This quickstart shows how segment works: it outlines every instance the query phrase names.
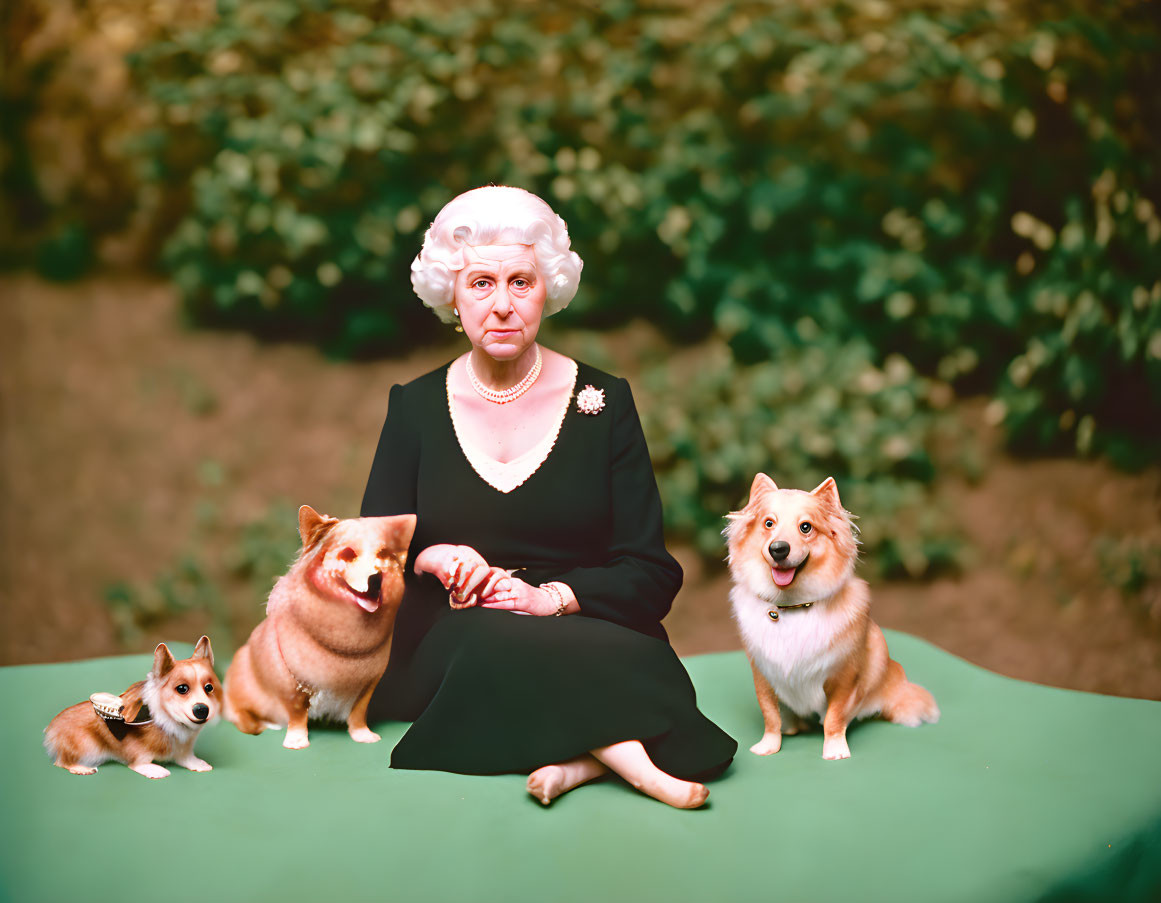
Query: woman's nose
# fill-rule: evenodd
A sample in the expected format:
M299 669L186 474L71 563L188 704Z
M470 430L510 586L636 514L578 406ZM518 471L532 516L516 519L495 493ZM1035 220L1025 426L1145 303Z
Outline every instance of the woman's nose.
M496 290L493 302L493 311L502 317L507 315L512 309L511 299L506 287L500 286Z

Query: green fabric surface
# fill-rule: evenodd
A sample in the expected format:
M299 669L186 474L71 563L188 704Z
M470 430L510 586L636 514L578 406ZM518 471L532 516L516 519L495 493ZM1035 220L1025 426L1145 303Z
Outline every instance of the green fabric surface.
M820 732L790 737L774 757L758 758L746 750L762 733L748 665L740 652L687 658L702 709L743 744L733 767L711 786L710 806L692 813L672 810L609 778L571 792L545 810L524 793L521 776L481 777L388 770L386 757L405 725L384 724L379 745L357 745L341 731L313 727L308 750L284 750L281 731L250 738L223 721L204 730L195 751L215 767L202 775L173 766L171 777L156 782L111 762L87 778L53 767L41 744L43 728L58 711L98 690L119 692L150 669L150 655L0 669L6 715L0 733L0 899L20 901L244 900L525 901L898 901L1157 900L1161 892L1161 703L1063 691L1003 678L969 665L913 637L887 632L892 655L936 696L944 715L938 725L911 729L872 720L850 730L850 760L824 762Z

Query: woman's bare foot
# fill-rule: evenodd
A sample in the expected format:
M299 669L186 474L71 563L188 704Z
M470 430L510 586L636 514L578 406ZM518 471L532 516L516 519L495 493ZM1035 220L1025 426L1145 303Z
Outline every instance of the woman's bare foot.
M659 800L677 808L692 809L702 806L709 796L709 790L700 783L688 782L666 775L662 780L646 780L639 784L633 784L637 789Z
M698 808L706 802L709 792L704 785L679 779L658 769L640 742L633 740L618 743L592 751L592 755L626 780L638 790L672 806L685 809Z
M531 773L526 786L529 793L544 805L548 805L553 799L574 788L607 772L608 768L588 754L561 763L544 766Z

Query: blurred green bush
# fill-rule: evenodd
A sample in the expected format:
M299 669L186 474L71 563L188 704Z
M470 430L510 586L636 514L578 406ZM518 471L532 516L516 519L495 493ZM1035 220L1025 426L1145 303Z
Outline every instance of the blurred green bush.
M244 522L225 522L217 505L203 499L197 525L184 548L149 581L119 581L104 587L103 599L121 644L128 649L141 641L147 631L193 610L210 615L215 643L221 653L233 652L263 614L262 608L274 584L296 558L301 546L296 529L298 508L283 499L275 499L265 511Z
M477 3L433 11L366 2L222 0L211 24L175 30L134 57L134 77L152 99L155 127L136 146L142 181L188 199L165 256L196 320L315 337L337 354L377 353L413 342L435 326L409 293L408 268L428 221L453 194L485 182L518 183L546 196L569 222L587 264L582 293L566 317L592 326L636 315L650 318L677 340L724 335L741 365L758 362L827 337L868 342L876 364L895 354L964 390L998 392L1014 441L1024 449L1112 453L1121 464L1135 464L1161 451L1161 221L1157 216L1160 28L1144 2L970 3L722 3L671 7L610 3L598 8Z
M1157 460L1161 444L1161 27L1150 0L1013 0L657 3L427 4L370 0L219 0L215 10L166 14L131 42L129 102L116 131L88 139L123 167L109 184L136 192L120 218L146 222L146 246L160 245L194 322L306 338L341 356L388 353L431 337L439 325L411 294L407 270L429 221L455 193L489 182L519 184L542 195L565 217L587 265L580 293L560 323L595 327L644 316L676 341L724 341L729 355L692 385L671 373L650 428L672 525L711 549L724 511L739 503L756 468L793 483L835 474L850 508L877 522L891 511L922 511L932 385L995 396L991 410L1019 450L1107 455L1124 467ZM58 191L60 227L43 259L67 275L109 229L111 203ZM884 557L886 568L926 573L949 558L942 526L905 524L901 513L893 523L909 535ZM866 392L867 373L903 372L911 376ZM26 170L41 165L38 154L9 153Z
M858 517L862 545L874 571L885 576L929 577L959 565L960 541L952 513L935 506L927 489L937 470L932 449L945 449L943 465L968 463L954 460L967 449L955 421L939 415L938 408L951 397L946 385L919 378L903 357L892 354L881 368L874 365L872 348L858 341L842 344L827 340L783 355L777 360L739 368L726 347L716 348L693 375L671 366L657 366L647 373L644 382L649 401L641 407L670 533L690 539L706 557L722 559L724 514L744 506L753 476L761 470L785 488L813 489L828 476L835 477L844 505Z

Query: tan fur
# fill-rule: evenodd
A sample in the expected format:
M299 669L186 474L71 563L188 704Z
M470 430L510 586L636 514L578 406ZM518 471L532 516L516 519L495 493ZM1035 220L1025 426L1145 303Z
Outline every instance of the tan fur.
M172 761L192 771L210 771L212 766L193 755L193 746L202 728L217 719L221 711L223 695L213 667L213 655L209 639L203 635L198 642L191 658L176 662L164 642L155 649L153 668L145 680L134 683L121 696L124 705L122 713L126 721L135 720L144 704L148 706L152 723L111 728L88 701L71 706L59 713L45 729L44 747L54 758L54 764L76 774L93 774L103 762L115 760L148 777L159 778L167 776L169 771L153 762ZM196 705L206 705L208 716L200 723L193 711Z
M939 709L928 690L907 681L903 668L889 657L883 633L870 617L870 594L866 582L853 576L858 546L850 515L842 507L834 480L830 477L811 492L779 489L767 475L756 475L746 507L730 514L725 533L728 542L733 613L750 659L764 724L764 736L750 749L761 756L779 752L782 735L797 732L799 716L820 715L824 733L824 759L848 758L846 729L854 719L878 714L889 721L910 726L938 721ZM789 544L784 558L774 558L775 543Z
M304 546L289 572L276 583L267 603L267 618L259 623L231 663L226 676L227 698L226 715L242 732L258 734L268 727L288 726L285 748L308 747L308 718L324 717L346 721L351 738L363 743L381 739L366 726L367 704L387 665L396 613L403 594L403 569L416 521L415 514L342 520L322 516L306 505L299 511L299 530ZM374 580L381 580L377 595L374 591Z

